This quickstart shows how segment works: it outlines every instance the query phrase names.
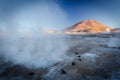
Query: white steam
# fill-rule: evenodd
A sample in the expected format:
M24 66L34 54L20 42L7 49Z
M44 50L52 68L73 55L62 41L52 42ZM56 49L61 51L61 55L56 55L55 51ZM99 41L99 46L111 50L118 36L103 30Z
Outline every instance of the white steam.
M62 11L58 5L54 3L46 4L48 3L38 3L40 4L36 4L22 7L18 10L15 10L9 19L7 23L5 34L2 44L2 52L6 59L11 61L15 64L21 64L31 68L32 67L37 68L42 67L46 67L50 66L59 61L64 60L65 56L65 52L67 51L68 47L65 43L64 38L63 40L62 35L52 35L44 33L44 29L51 28L58 29L58 27L63 26L63 25L66 21L66 17L64 11Z

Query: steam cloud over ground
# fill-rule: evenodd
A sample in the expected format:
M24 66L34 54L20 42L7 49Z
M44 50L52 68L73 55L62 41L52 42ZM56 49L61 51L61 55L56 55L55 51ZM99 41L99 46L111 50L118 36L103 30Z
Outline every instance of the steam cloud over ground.
M89 32L89 28L84 30L76 30L77 34L68 34L64 32L65 28L65 25L68 26L69 22L67 16L68 16L72 19L76 16L79 17L78 15L73 16L67 15L65 14L64 9L54 2L52 1L56 1L60 2L57 0L49 0L52 2L43 2L47 0L40 0L40 3L31 3L23 5L18 7L18 6L8 11L9 12L5 20L4 19L1 25L0 23L0 80L120 80L120 32L112 31L114 32L106 32L106 29L102 31L100 32L102 33L94 33L94 31ZM95 23L95 26L98 27L98 23L97 25L96 23L97 22L92 20L93 25ZM92 25L90 20L90 23L86 22L88 26L88 27ZM73 12L76 7L75 7L75 8L71 9L69 10ZM74 27L76 28L76 26L73 25L69 27ZM69 7L67 8L73 8L68 5ZM81 13L84 10L80 10ZM80 7L76 10L81 9ZM87 11L85 8L85 12ZM66 9L67 7L64 6ZM82 24L81 22L78 23ZM102 28L102 26L99 27Z
M43 2L44 3L33 4L26 6L21 7L16 10L12 12L11 16L5 24L7 25L2 27L4 27L5 36L2 39L2 46L1 50L3 54L8 61L12 61L15 64L20 64L24 65L28 67L35 67L33 68L46 67L52 65L55 63L64 59L65 55L64 53L67 51L68 47L64 42L65 42L62 37L61 35L51 35L47 33L44 32L44 30L49 29L58 29L54 27L59 27L66 22L66 16L64 12L65 11L62 11L56 3L52 3L48 4ZM51 11L55 10L54 11L54 12ZM57 25L58 23L59 25L59 26Z

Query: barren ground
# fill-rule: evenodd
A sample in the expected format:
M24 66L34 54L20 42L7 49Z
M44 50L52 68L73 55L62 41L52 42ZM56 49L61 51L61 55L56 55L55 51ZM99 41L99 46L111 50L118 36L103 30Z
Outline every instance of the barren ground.
M5 61L3 56L0 56L0 80L120 80L120 48L118 47L112 47L108 46L111 37L96 37L86 36L88 37L74 36L74 35L66 38L66 45L67 43L70 47L70 48L66 53L66 54L68 57L68 58L61 62L59 62L50 67L46 68L33 69L29 69L22 65L12 65L11 62L7 62ZM114 37L119 37L117 36L116 36Z

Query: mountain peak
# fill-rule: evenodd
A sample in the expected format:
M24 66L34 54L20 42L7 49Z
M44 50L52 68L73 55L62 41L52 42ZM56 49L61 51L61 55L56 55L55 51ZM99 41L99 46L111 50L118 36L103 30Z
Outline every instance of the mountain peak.
M82 21L77 23L70 27L66 29L67 32L76 33L84 32L91 33L97 33L104 32L109 29L110 32L111 30L113 29L95 20L84 20Z
M104 26L102 25L107 26L105 25L100 22L96 20L84 20L82 21L77 23L76 25L82 24L87 25L91 26L90 25L92 26L100 25Z

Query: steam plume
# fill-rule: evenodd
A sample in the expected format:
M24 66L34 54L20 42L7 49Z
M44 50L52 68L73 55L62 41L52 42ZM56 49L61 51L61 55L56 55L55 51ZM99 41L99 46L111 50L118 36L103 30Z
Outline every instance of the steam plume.
M2 46L2 52L6 59L13 62L15 64L21 64L26 66L30 68L32 67L33 68L46 67L50 66L59 61L64 60L66 50L68 49L68 46L66 45L64 40L61 35L51 35L44 33L44 29L49 28L59 29L58 28L59 26L65 23L67 19L65 14L63 10L55 3L49 3L51 4L44 3L40 3L36 4L32 4L28 6L23 6L13 12L10 18L9 16L8 22L6 22L6 24L5 29L6 27L5 34L6 34L3 39Z

